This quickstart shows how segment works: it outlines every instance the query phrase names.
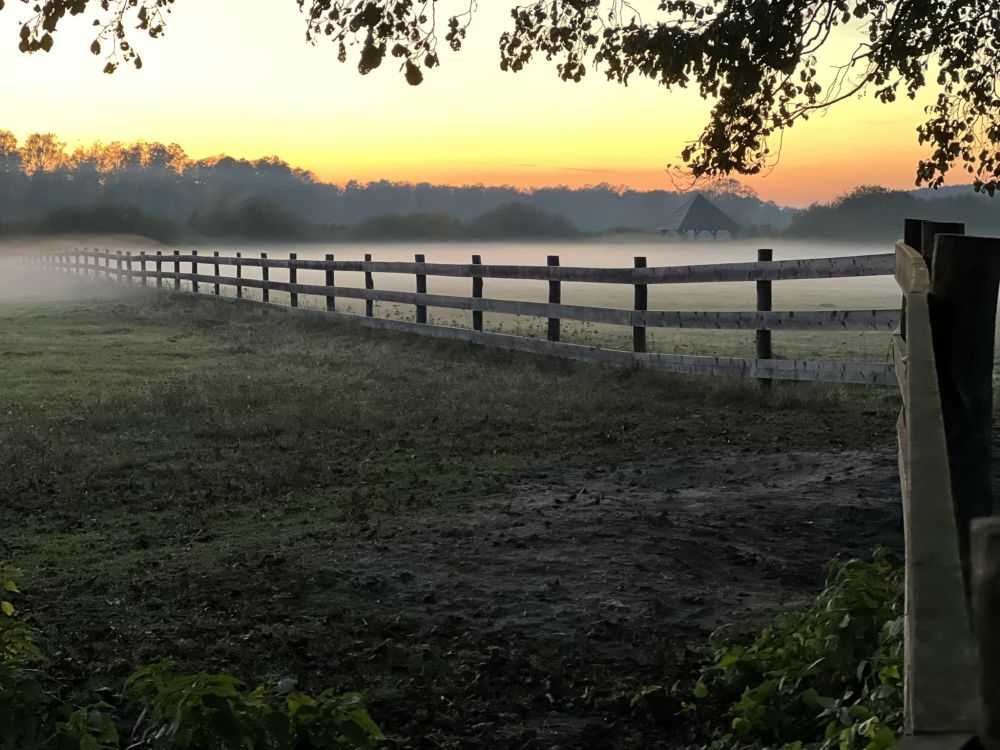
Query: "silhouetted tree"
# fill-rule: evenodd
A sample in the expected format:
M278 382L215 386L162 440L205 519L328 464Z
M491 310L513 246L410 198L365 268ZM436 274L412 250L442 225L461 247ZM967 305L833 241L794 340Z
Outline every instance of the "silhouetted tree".
M219 156L198 160L190 159L179 146L142 142L85 145L68 152L57 137L50 135L30 135L21 148L13 136L0 131L0 220L24 221L61 207L87 207L130 204L150 215L183 224L197 211L201 220L214 224L222 217L208 215L221 206L228 211L250 199L261 198L292 213L294 221L317 225L352 225L378 215L444 214L463 222L509 203L521 203L551 214L561 214L582 231L601 231L617 225L652 229L684 200L683 194L666 191L637 191L601 184L580 189L558 187L524 191L509 187L415 185L385 181L341 186L327 184L273 156L254 160ZM787 225L789 211L750 195L734 181L717 184L716 201L742 224ZM440 226L433 228L434 236L444 236L445 230Z
M994 0L658 0L654 21L641 21L628 0L535 0L512 8L513 28L500 37L500 68L517 72L538 55L554 61L563 80L580 81L592 66L622 84L634 76L648 77L669 88L696 86L703 96L715 101L710 120L699 138L683 148L682 158L694 176L758 173L772 162L771 137L817 112L866 91L885 103L903 96L913 97L928 84L928 70L934 70L940 92L918 134L931 152L917 167L917 181L938 187L951 166L963 165L979 187L992 194L1000 179L1000 99L994 85L1000 74L1000 5ZM362 75L380 66L387 56L397 59L408 83L420 84L426 71L439 65L439 32L449 47L460 50L478 0L296 0L307 16L307 38L330 37L339 47L339 59L347 61L349 47L357 48L357 66ZM105 70L112 73L122 61L142 66L125 30L134 27L154 38L160 36L173 0L38 0L21 29L20 49L27 52L52 49L54 34L63 17L97 9L97 33L90 50L106 57ZM860 26L867 32L857 47L827 79L816 56L838 28ZM439 5L456 9L438 14Z
M564 239L579 236L579 231L565 216L548 214L540 209L517 202L504 205L475 217L469 224L466 230L468 236L479 239L509 238L530 239Z
M909 192L887 189L880 186L862 186L828 203L815 204L793 216L786 234L803 237L838 238L890 241L896 238L898 228L908 216L921 216L932 220L964 222L970 232L990 234L1000 231L1000 217L993 202L983 196L972 193L930 199L918 197Z

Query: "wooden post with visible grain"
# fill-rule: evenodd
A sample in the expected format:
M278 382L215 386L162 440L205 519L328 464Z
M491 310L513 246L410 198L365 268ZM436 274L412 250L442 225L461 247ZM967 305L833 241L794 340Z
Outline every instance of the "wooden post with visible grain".
M221 292L221 286L219 282L220 275L220 264L216 261L213 268L215 281L214 286L214 296L220 296ZM216 259L220 255L219 251L214 251L213 255Z
M633 308L636 313L645 313L648 309L648 285L644 283L636 283L634 286L634 303ZM647 352L646 329L646 325L633 325L633 351L643 353ZM634 267L637 269L643 269L647 267L647 261L646 257L634 257Z
M923 256L928 269L932 268L933 256L933 243L935 234L965 234L965 227L964 223L944 222L936 222L907 218L904 222L904 242ZM906 341L906 300L904 295L902 304L900 329L903 340Z
M266 262L268 257L266 252L261 252L262 265L261 269L262 275L262 298L265 303L270 302L269 275L269 268Z
M297 284L297 266L296 262L297 258L297 253L289 253L289 283L292 287ZM297 292L290 291L290 301L291 307L298 307L299 300Z
M176 259L180 254L178 250L174 250L172 254L176 257L173 264L174 270L173 269L174 277L174 290L179 291L181 287L180 272L180 262Z
M116 252L116 281L120 284L123 280L123 254L120 250Z
M480 300L483 296L483 278L480 276L472 276L472 297ZM472 313L473 331L483 331L483 312L480 310L474 310ZM480 255L473 255L471 260L473 265L482 265L482 260Z
M163 285L162 272L162 251L156 251L155 269L156 273L156 286L161 289Z
M761 312L769 312L773 310L772 287L772 280L756 281L756 311ZM762 329L755 332L756 354L757 359L773 360L772 339L772 331ZM768 262L773 260L773 251L769 249L759 249L757 255L758 262ZM770 385L771 380L767 378L762 378L757 381L764 385Z
M235 273L237 281L236 286L236 295L237 299L243 299L242 272L242 256L241 252L236 252L235 255L236 260L235 265Z
M141 283L144 287L148 285L148 280L146 274L147 270L146 263L146 255L145 251L140 251L140 269Z
M325 260L327 264L325 271L325 277L324 282L328 290L326 297L326 310L333 313L336 309L335 294L334 288L335 286L335 272L333 266L335 259L334 254L325 254Z
M374 290L374 284L372 272L366 268L364 276L366 290ZM365 306L365 313L366 317L374 317L374 301L367 298ZM372 254L366 253L364 256L365 263L370 263L372 260Z
M967 735L976 729L978 706L978 664L962 570L958 527L952 493L951 470L935 351L929 295L932 282L924 257L903 241L896 246L896 279L907 298L907 340L894 336L893 349L903 406L897 425L899 465L905 541L904 682L904 731L913 741L900 746L916 748L922 740L926 747L962 747L963 743L946 744L947 735ZM928 736L933 734L940 744L927 744Z
M987 750L1000 749L1000 639L998 635L1000 631L1000 517L975 519L972 523L970 535L971 559L971 585L973 620L979 646L980 670L980 741Z
M548 341L560 341L560 320L556 317L548 317L547 334ZM550 279L548 283L549 285L549 295L548 300L550 304L561 304L561 281ZM547 256L547 265L550 267L557 267L560 265L559 256Z
M417 294L427 294L427 275L418 272L416 275L416 290ZM416 322L419 324L427 324L427 306L418 304L416 306ZM414 257L417 264L422 264L426 262L425 255L416 253Z
M992 515L994 504L991 474L994 354L998 291L1000 287L1000 238L975 237L953 234L936 234L933 239L930 306L934 348L951 473L951 481L965 581L969 581L969 525L972 519Z

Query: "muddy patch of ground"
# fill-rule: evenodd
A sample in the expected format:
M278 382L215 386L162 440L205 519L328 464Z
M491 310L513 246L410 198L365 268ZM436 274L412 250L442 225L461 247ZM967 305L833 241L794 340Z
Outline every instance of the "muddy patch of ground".
M837 555L865 555L881 543L899 547L901 523L894 452L848 452L835 454L733 455L697 459L683 458L574 472L540 471L515 478L502 496L484 500L460 515L425 522L383 521L365 543L335 545L330 558L388 611L420 613L427 624L456 633L470 663L469 684L497 682L497 688L520 676L534 700L511 711L482 716L479 725L460 728L444 745L462 735L512 739L511 747L582 747L620 740L636 747L669 746L669 737L626 740L618 700L600 708L593 700L615 685L594 682L615 674L663 679L675 672L688 640L702 638L719 625L764 616L776 607L816 591L822 582L822 563ZM525 654L522 664L509 663L511 650ZM552 662L554 648L565 660Z
M408 746L424 748L662 748L683 746L683 728L659 727L631 714L627 695L642 684L672 680L691 667L690 645L703 645L710 631L723 624L763 620L778 607L816 593L822 582L822 564L837 555L868 555L877 545L901 546L901 521L894 450L682 458L576 471L540 470L511 477L506 492L474 503L462 512L433 518L372 518L360 539L309 532L292 548L240 558L210 583L217 596L202 600L203 616L219 619L218 596L244 600L248 576L282 580L285 600L271 603L272 615L236 636L247 668L272 671L281 663L308 687L328 686L332 672L347 685L368 687L373 713Z

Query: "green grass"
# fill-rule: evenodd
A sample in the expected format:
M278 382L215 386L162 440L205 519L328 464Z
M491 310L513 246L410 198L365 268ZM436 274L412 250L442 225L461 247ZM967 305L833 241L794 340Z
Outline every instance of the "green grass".
M875 445L890 436L897 397L892 391L780 383L768 394L749 383L720 379L704 380L567 363L356 328L348 324L309 323L205 300L173 300L165 296L137 294L121 300L69 302L0 308L0 409L5 416L0 431L3 554L55 585L80 574L70 567L45 565L56 548L65 559L111 571L161 555L158 544L121 554L122 539L145 533L170 546L173 537L197 532L252 546L268 513L332 525L378 512L438 512L502 487L505 473L528 467L612 463L672 453L700 453L731 449L766 451ZM209 561L214 554L211 544L198 550Z
M210 300L137 292L122 298L0 304L0 556L22 568L23 612L47 635L57 677L81 692L102 685L117 685L135 666L170 657L254 679L267 674L299 673L308 688L365 689L383 714L395 705L395 674L370 665L367 639L397 637L387 616L376 633L360 633L357 623L378 603L355 582L335 573L341 564L330 557L332 539L363 537L381 517L396 514L434 519L498 494L525 469L547 471L729 451L748 453L877 446L891 442L899 396L892 390L781 383L766 391L749 382L691 378L578 364L359 328L348 323L313 322ZM424 664L414 651L412 670L449 673L450 663ZM401 704L394 719L398 726L413 704Z

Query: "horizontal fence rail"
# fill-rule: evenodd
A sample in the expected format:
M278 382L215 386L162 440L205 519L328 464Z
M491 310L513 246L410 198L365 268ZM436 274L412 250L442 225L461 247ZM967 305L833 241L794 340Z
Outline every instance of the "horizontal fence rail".
M594 268L590 267L458 264L369 261L339 261L269 258L243 258L197 255L162 255L163 262L195 263L231 266L281 268L456 277L622 284L698 283L836 278L892 275L894 271L894 256L890 253L881 254L795 260L639 268ZM88 251L85 257L114 261L120 257L115 253ZM154 262L158 256L145 254L146 262Z
M637 258L634 268L591 268L560 266L556 255L544 266L482 264L476 255L470 265L416 262L353 260L281 258L195 253L134 253L82 250L25 257L25 261L70 273L167 288L221 296L221 288L235 288L235 299L260 303L245 296L246 289L261 290L264 303L272 304L271 292L288 294L292 311L349 318L370 327L409 332L567 358L618 365L646 367L678 373L726 375L762 379L811 380L891 386L896 382L892 363L854 363L774 359L770 354L770 339L757 358L717 357L646 352L646 328L757 331L831 331L892 332L901 323L899 310L774 311L758 297L758 310L736 312L648 310L646 290L652 284L731 282L757 282L758 289L769 288L772 281L893 275L895 268L894 254L646 268L645 258ZM632 327L634 336L633 351L613 350L560 342L560 320ZM636 289L634 310L561 303L561 282L632 285ZM548 303L483 297L483 279L548 281ZM483 313L536 317L549 320L547 340L483 331ZM427 293L427 277L460 277L472 280L471 297ZM472 312L472 330L426 323L427 307ZM415 306L417 323L381 318L374 316L374 301ZM375 289L374 275L383 274L414 275L416 292ZM341 312L336 309L336 298L365 301L365 315ZM364 273L365 288L335 284L337 272ZM299 307L299 295L325 298L325 310ZM300 283L298 271L322 271L324 284ZM287 269L287 281L271 279L270 269ZM261 278L250 278L242 272L247 268L259 268Z

